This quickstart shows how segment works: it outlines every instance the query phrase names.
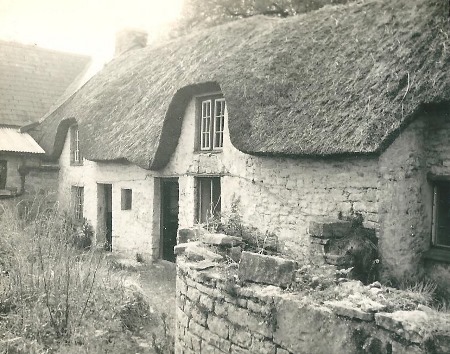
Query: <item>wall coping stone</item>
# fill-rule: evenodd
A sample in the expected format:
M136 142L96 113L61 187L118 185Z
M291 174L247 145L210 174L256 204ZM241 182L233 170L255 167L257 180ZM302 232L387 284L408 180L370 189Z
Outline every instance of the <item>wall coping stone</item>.
M332 308L333 312L341 316L358 319L364 321L373 321L374 317L373 313L366 312L359 308L351 302L346 300L340 301L325 301L324 304Z
M200 238L201 241L206 244L218 246L224 246L231 247L236 246L243 243L243 241L241 237L231 236L225 234L211 233L204 233Z
M295 279L295 272L298 267L297 262L289 259L285 259L280 257L260 254L244 251L243 250L239 267L239 279L243 281L249 281L253 282L279 286L285 288L292 284Z
M391 313L375 313L375 321L377 325L383 328L395 333L412 342L417 343L421 343L430 336L429 323L429 317L426 312L418 310L412 311L398 311Z

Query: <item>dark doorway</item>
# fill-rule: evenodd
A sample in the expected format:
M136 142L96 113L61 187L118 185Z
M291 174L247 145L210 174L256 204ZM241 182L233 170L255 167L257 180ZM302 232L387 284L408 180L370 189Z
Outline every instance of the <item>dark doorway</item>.
M179 199L179 190L178 179L162 179L161 182L161 255L163 259L173 262L175 261L174 247L176 244L178 225Z
M112 184L98 184L98 215L98 235L105 235L104 249L108 251L112 251Z
M0 160L0 190L1 190L6 188L7 172L7 161L5 160Z

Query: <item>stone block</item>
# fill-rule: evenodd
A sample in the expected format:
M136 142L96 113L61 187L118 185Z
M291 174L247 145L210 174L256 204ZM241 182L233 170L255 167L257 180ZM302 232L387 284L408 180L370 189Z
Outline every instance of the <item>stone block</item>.
M223 302L216 302L214 308L214 313L219 316L224 317L226 317L228 313L228 309L229 305L226 303L222 301Z
M200 298L201 293L200 292L200 291L192 287L189 287L187 291L186 295L190 300L194 302L198 302Z
M290 354L288 351L282 348L277 348L276 350L276 354Z
M194 261L201 261L206 260L215 261L219 261L223 259L223 257L209 250L204 247L199 246L195 244L191 245L188 242L188 248L187 246L184 253L189 260Z
M251 300L248 300L247 303L247 307L250 311L261 314L264 316L266 316L270 314L271 313L271 309L269 305L257 303Z
M203 231L202 229L198 228L182 228L178 230L178 243L184 243L188 242L192 240L195 240L199 238Z
M321 219L323 220L311 221L309 225L309 234L314 237L329 239L334 238L340 238L345 237L350 235L352 229L352 225L349 221L326 219Z
M203 332L202 339L203 337L204 341L202 344L202 352L207 353L209 353L209 351L204 351L203 343L207 343L223 352L227 352L226 353L230 352L231 346L231 342L219 336L218 335L207 330L204 330Z
M208 313L204 311L204 310L197 307L193 306L191 310L192 321L193 319L194 321L202 326L206 326L207 321Z
M177 308L176 311L177 320L183 327L187 328L189 324L189 319L187 315L182 311L180 310L182 309Z
M206 295L200 295L199 301L199 305L211 312L213 311L214 305L214 300L208 296Z
M289 286L294 280L297 263L292 260L284 259L280 257L257 254L244 251L242 252L241 261L239 267L239 278L244 281L249 281L283 287Z
M361 308L363 311L372 313L384 311L386 309L386 305L384 305L378 302L372 300L368 298L364 298L359 301L358 304Z
M246 310L232 306L228 306L228 320L233 323L242 327L247 328L251 332L255 332L260 334L271 339L272 335L272 329L268 323L261 316L255 315L250 313Z
M229 332L229 337L231 342L240 346L240 347L249 348L251 344L252 338L251 333L248 332L250 331L240 329L236 326L231 326Z
M231 247L229 250L229 257L235 262L240 262L242 251L242 247L238 246L234 246L236 247Z
M191 268L195 270L204 270L212 268L216 266L218 264L210 260L202 260L204 261L200 261L191 265Z
M363 311L351 302L343 300L344 301L325 301L324 304L332 309L334 313L338 315L347 317L354 318L365 321L373 321L374 317L373 313L370 313Z
M355 329L348 325L350 321L344 321L333 314L331 310L322 306L318 307L302 304L301 300L289 297L283 297L276 303L276 330L273 336L274 343L287 350L292 353L355 353L359 352L353 339Z
M413 311L398 311L391 313L375 313L375 320L377 325L385 329L395 333L407 340L414 343L421 343L430 335L429 331L430 327L429 322L429 315L425 312L417 310Z
M210 330L211 331L216 334L223 338L228 339L229 335L229 322L221 318L214 316L209 315L207 321L207 325Z
M203 338L203 334L205 333L205 328L195 322L191 321L190 322L188 331L192 333L201 338Z
M191 346L194 352L196 353L200 353L201 351L201 339L198 337L194 335L191 335L190 342L191 340Z
M273 343L269 341L259 340L254 339L251 347L250 350L251 353L272 354L276 354L276 347Z
M241 237L231 236L224 234L218 234L206 233L201 237L201 241L206 244L218 246L222 246L231 247L236 246L243 243L241 242L243 242Z
M248 349L245 349L233 344L231 346L231 354L249 354Z
M180 243L174 246L174 251L175 255L179 255L184 253L187 247L189 247L189 243Z

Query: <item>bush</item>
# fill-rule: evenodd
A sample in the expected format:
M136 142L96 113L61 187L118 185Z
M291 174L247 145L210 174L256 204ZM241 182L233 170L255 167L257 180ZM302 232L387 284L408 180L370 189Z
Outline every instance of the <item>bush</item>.
M0 352L9 353L52 352L113 352L142 351L135 337L130 335L135 329L125 324L123 309L130 304L123 283L123 274L119 271L113 271L108 267L103 253L89 249L92 231L86 222L79 226L64 213L59 213L57 209L41 211L37 207L33 207L33 219L20 208L6 208L0 216L0 312ZM139 316L144 317L148 315L148 308L139 301Z

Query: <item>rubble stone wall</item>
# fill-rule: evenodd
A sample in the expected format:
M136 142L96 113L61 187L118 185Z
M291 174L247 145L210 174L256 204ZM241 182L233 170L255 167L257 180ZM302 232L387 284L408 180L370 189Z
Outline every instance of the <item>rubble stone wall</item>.
M323 304L305 301L298 295L284 291L279 287L257 284L238 285L227 278L222 271L215 267L202 270L200 264L179 259L177 263L176 298L176 354L245 353L280 354L309 353L314 354L333 353L337 354L368 353L386 354L391 353L445 353L449 348L449 338L435 338L435 343L427 344L427 313L422 311L399 311L392 313L367 313L360 309L348 308L344 304L331 302Z

